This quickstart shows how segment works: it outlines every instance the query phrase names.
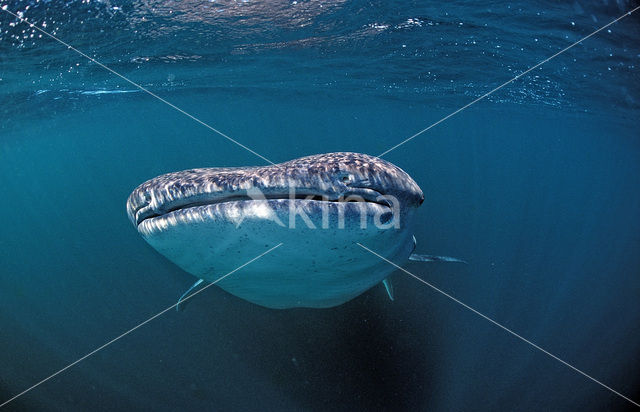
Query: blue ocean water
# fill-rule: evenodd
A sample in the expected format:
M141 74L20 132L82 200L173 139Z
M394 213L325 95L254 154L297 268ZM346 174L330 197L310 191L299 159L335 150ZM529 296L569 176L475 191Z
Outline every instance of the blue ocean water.
M634 401L640 402L640 144L637 129L640 106L640 11L608 28L384 156L411 174L426 194L415 229L419 252L462 257L469 265L408 263L406 269ZM4 1L1 5L275 162L315 153L349 151L379 154L637 6L637 1L505 2L334 1ZM129 222L123 205L137 184L160 173L196 167L254 165L266 162L5 12L0 14L0 404L171 305L195 280L148 247ZM268 310L211 287L193 299L185 312L170 311L12 401L5 410L423 410L436 411L627 410L633 404L402 272L394 273L395 302L379 286L346 304L332 309Z

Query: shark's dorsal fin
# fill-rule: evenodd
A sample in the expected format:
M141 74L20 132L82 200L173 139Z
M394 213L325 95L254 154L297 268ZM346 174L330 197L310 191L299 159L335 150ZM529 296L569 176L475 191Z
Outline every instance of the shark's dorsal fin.
M413 254L413 253L409 256L409 260L415 261L428 262L454 262L463 263L467 264L467 262L463 260L451 257L445 256L440 256L420 254Z
M176 311L180 311L181 309L184 305L182 305L183 300L187 297L187 295L200 285L200 284L204 282L204 279L200 279L194 283L185 293L181 295L176 305Z
M394 295L393 286L390 279L389 278L385 278L382 282L389 297L391 301L394 301Z

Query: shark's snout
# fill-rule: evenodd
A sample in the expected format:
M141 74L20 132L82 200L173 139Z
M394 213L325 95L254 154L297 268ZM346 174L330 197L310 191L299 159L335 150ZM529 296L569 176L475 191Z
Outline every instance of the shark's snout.
M142 184L131 193L127 202L127 212L132 223L137 226L144 220L164 215L180 209L244 200L299 199L338 202L369 202L389 207L397 203L405 207L418 207L424 199L423 193L413 179L399 167L376 157L355 153L330 153L305 157L272 166L233 168L211 168L195 169L161 175Z

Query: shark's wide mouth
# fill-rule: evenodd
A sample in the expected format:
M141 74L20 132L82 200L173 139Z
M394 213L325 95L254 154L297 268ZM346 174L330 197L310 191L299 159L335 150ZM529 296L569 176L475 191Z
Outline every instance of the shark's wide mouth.
M274 193L254 195L242 194L232 194L225 196L204 193L183 199L179 199L159 206L153 207L149 204L144 205L133 212L136 227L146 220L161 217L176 212L203 206L230 204L236 202L276 200L303 200L309 202L349 203L360 202L376 204L392 210L392 200L378 191L368 188L362 188L353 193L349 193L338 196L329 196L325 194L303 193Z

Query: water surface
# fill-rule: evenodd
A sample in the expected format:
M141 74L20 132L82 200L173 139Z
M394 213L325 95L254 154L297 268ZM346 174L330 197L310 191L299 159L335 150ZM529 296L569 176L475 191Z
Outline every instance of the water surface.
M640 19L634 14L385 156L413 176L427 196L415 229L419 252L456 256L469 261L469 266L409 263L407 269L630 398L640 400L638 366L640 362L640 143L636 134L640 103ZM315 153L345 150L377 155L636 6L638 2L449 2L445 3L317 1L34 2L12 1L2 4L156 94L276 162ZM194 280L147 246L127 220L124 205L129 192L141 182L162 173L194 167L256 165L265 162L7 14L0 12L0 225L0 403L174 303ZM432 410L624 410L633 405L399 271L393 275L397 300L390 302L381 286L344 305L329 310L267 310L211 288L192 300L184 313L171 311L10 403L8 410Z

